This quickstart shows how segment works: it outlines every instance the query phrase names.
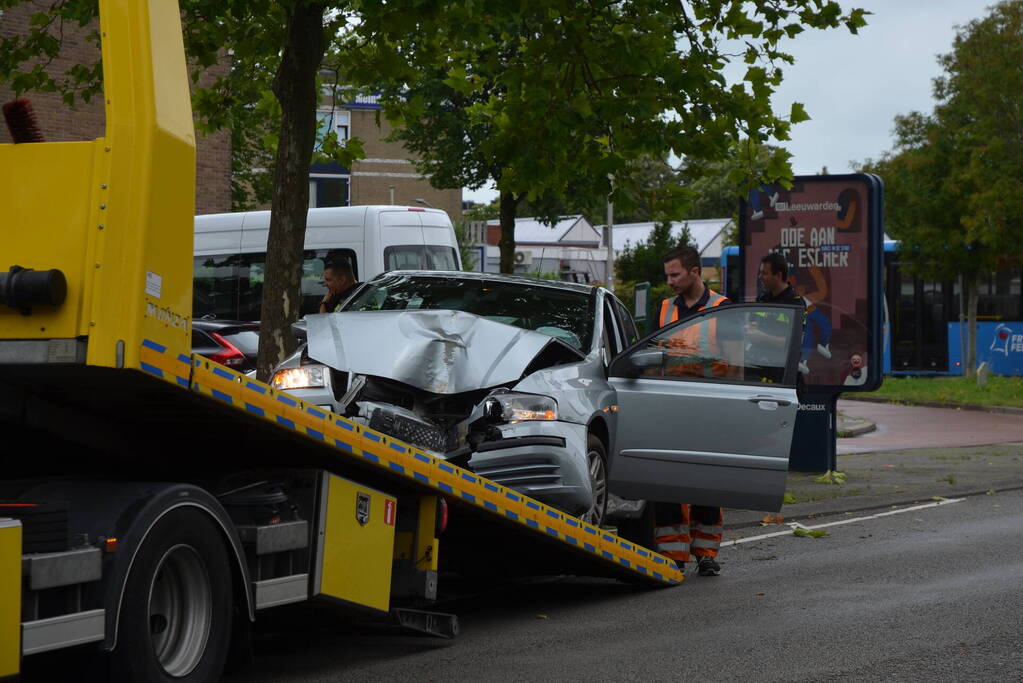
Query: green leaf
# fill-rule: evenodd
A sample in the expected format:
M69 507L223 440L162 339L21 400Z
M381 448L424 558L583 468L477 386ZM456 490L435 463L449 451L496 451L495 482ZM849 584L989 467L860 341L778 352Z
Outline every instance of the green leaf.
M815 478L813 482L834 485L841 485L846 483L847 474L841 472L829 470L819 477Z
M828 531L821 529L807 529L803 527L797 527L793 529L793 535L798 537L809 538L820 538L828 535Z
M798 102L793 102L790 111L789 120L794 124L809 120L811 118L805 110L804 105Z

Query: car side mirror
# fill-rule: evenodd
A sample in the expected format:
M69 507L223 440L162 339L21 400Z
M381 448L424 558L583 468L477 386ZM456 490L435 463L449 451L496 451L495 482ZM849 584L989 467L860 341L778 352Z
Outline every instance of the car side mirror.
M638 350L626 356L618 358L612 365L610 374L634 378L640 376L644 371L661 368L664 363L664 350L655 348Z

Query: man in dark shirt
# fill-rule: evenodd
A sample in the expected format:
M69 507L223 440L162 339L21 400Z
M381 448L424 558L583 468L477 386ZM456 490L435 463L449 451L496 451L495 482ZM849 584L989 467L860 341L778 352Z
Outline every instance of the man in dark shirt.
M349 262L345 260L341 260L329 263L325 266L323 276L325 285L328 291L319 305L318 313L327 313L336 311L358 283L355 278L353 270Z
M770 303L796 304L805 306L805 301L793 288L788 282L788 265L783 255L773 252L766 255L762 260L760 265L759 278L764 288L764 293L757 297L757 302Z
M796 292L788 281L788 264L782 254L772 252L767 254L761 261L759 275L760 281L764 288L764 293L757 297L757 302L768 303L794 304L806 307L806 303L802 296ZM762 331L782 338L787 333L783 326L776 330L766 329ZM810 373L804 358L799 361L799 371L801 375Z

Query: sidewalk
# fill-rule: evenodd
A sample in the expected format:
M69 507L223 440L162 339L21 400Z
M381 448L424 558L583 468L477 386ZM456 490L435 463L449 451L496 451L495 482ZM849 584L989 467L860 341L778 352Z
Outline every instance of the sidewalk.
M956 442L939 438L919 449L845 453L838 456L838 469L847 476L843 484L818 483L821 473L789 472L786 490L790 500L778 514L790 522L819 516L884 508L931 500L936 497L949 498L1023 488L1023 441L948 447L944 444ZM879 407L883 414L876 422L859 416L839 415L838 432L844 435L870 435L876 428L890 436L893 428L908 430L903 421L893 418L887 425L883 416L885 409ZM742 510L726 510L725 515L726 529L758 526L767 513ZM944 408L928 408L926 413L915 412L914 418L921 414L946 427L954 412ZM865 450L872 439L868 436L861 441L857 438L841 438L839 444L854 442L858 448L845 450ZM1008 419L1018 420L1023 428L1023 414ZM878 443L892 443L889 438Z

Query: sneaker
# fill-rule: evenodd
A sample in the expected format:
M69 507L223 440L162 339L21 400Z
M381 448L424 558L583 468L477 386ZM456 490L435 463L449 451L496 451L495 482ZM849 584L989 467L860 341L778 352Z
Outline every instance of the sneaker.
M807 363L804 361L800 361L798 365L798 369L800 373L805 374L809 374L809 369Z
M819 354L826 359L831 359L832 355L830 351L829 344L818 344L816 348Z
M716 576L720 574L720 566L713 557L703 556L698 559L697 566L699 576Z
M753 213L750 218L752 221L756 221L761 219L765 216L763 210L758 210Z

